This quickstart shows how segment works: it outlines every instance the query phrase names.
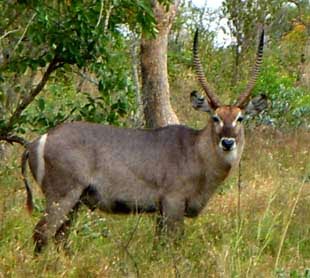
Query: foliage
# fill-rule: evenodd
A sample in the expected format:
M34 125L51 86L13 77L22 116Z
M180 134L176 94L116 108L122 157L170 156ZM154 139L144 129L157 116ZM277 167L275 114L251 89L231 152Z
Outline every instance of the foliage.
M169 56L169 75L172 86L178 90L182 90L181 94L187 97L190 91L199 89L194 73L192 59L193 54L192 50L194 33L198 27L199 33L199 44L200 58L204 67L206 77L209 82L222 99L227 103L231 90L230 81L232 78L232 66L231 48L216 45L215 39L218 29L212 30L211 26L219 26L220 19L218 13L205 7L198 8L190 2L184 2L179 11L179 15L176 19L172 28L170 36L168 58ZM177 96L172 96L172 98L180 98ZM179 86L183 82L187 84ZM189 104L188 101L184 103Z
M53 84L48 85L47 89L49 93L47 96L38 97L35 101L34 105L31 105L25 112L22 117L23 124L17 130L22 133L27 129L44 134L48 129L56 126L56 125L65 121L82 120L86 120L91 122L110 123L117 125L122 125L124 117L135 108L134 97L134 92L132 84L124 84L127 78L123 77L121 82L117 82L112 78L105 84L101 81L99 85L100 93L94 95L88 92L83 91L77 92L74 85L75 79L69 80L68 78L65 83L58 80ZM120 75L114 78L121 78ZM108 74L107 69L104 74ZM101 88L105 86L105 91ZM111 87L108 90L109 83ZM117 94L113 93L117 90Z
M96 76L100 95L98 99L90 95L86 99L80 115L89 120L100 121L104 118L108 122L117 124L119 117L133 109L131 98L133 91L130 70L130 59L126 34L128 28L133 30L154 33L155 23L149 1L140 1L136 3L128 1L24 1L17 3L9 1L0 4L1 12L1 19L0 23L2 36L0 42L3 50L0 66L1 124L2 132L7 132L14 128L19 128L21 121L28 118L18 116L12 119L12 115L18 111L25 99L35 97L40 91L34 93L35 84L41 77L45 78L45 69L48 65L56 64L47 77L58 68L62 67L63 81L59 76L55 80L63 83L67 77L75 71L83 70ZM104 105L109 112L104 116L95 115L93 110ZM42 98L36 102L41 105L37 109L42 112L43 104ZM88 107L93 115L87 115L86 111ZM112 95L119 94L118 98ZM65 117L61 115L60 120ZM77 108L73 106L71 110ZM57 119L57 115L52 122ZM102 111L97 114L105 113Z
M308 128L309 116L309 87L301 82L301 77L306 74L308 37L306 21L310 5L302 5L302 22L295 5L290 5L285 1L276 1L277 3L267 1L246 1L246 8L244 1L238 1L238 7L233 5L236 1L225 1L224 6L230 5L229 9L224 7L224 12L228 14L230 9L240 9L240 13L235 13L240 28L242 43L244 47L241 59L238 63L239 80L234 83L236 51L234 43L235 37L231 46L223 47L216 45L214 41L214 32L208 29L215 20L211 12L204 8L200 9L193 8L190 4L181 6L181 19L177 19L171 36L169 56L170 61L169 70L170 78L174 88L181 93L173 98L176 108L187 98L190 91L198 88L192 68L192 46L193 32L198 24L208 31L200 33L200 55L207 79L214 88L224 103L232 103L244 89L250 77L256 49L257 22L263 22L267 16L264 60L258 82L253 94L265 93L270 98L270 109L257 120L257 124L271 124L278 128L286 128L300 126ZM197 18L204 18L201 24L194 21L184 19L189 14ZM233 17L229 17L230 24L234 24ZM192 115L180 116L185 120Z
M43 94L11 125L15 132L23 132L29 127L33 130L42 132L62 121L80 119L105 123L123 124L125 118L135 113L136 106L135 99L137 84L133 84L130 46L133 42L128 34L134 31L136 40L142 31L156 34L154 19L149 1L107 1L62 1L42 2L38 1L4 2L0 4L1 11L0 28L1 39L0 72L0 130L5 131L14 112L37 85L48 65L55 61L57 73L52 72L48 78L50 83ZM282 123L298 125L306 121L302 118L308 111L306 93L307 89L296 85L301 74L301 60L307 41L309 6L301 0L300 6L288 5L286 1L264 2L247 1L246 6L240 0L237 5L232 5L235 1L224 1L223 13L228 15L232 34L236 37L239 31L245 51L238 66L240 74L238 83L233 83L235 72L235 46L223 47L216 46L214 42L216 31L210 28L219 22L219 14L204 7L198 9L190 2L182 1L179 14L175 21L170 37L169 52L169 72L172 88L181 80L187 84L184 88L188 88L184 94L197 87L192 71L192 43L193 33L198 25L200 30L200 46L201 56L207 78L227 104L229 97L238 94L247 82L254 53L255 23L263 21L265 16L269 14L268 51L265 56L264 69L256 91L264 92L271 96L273 111L267 118L277 125ZM84 83L91 79L93 84L81 92L76 84ZM178 94L173 94L172 98L178 100ZM278 121L284 116L289 118L284 121ZM292 81L286 85L286 78ZM288 106L291 113L285 113ZM235 17L235 9L240 10ZM276 58L269 60L268 55ZM165 6L170 4L164 0ZM293 101L295 95L299 96Z
M295 86L296 81L295 78L285 73L281 67L269 59L269 61L267 60L263 67L256 87L256 91L267 95L270 101L271 105L267 113L260 117L260 121L266 124L271 124L280 128L291 126L305 126L309 123L310 107L310 96L304 88Z
M252 49L255 44L256 40L257 29L258 29L266 24L266 18L270 18L267 20L272 20L275 12L281 5L283 1L256 1L250 0L246 1L238 0L224 0L222 7L223 17L227 17L229 30L235 39L234 46L234 56L232 84L236 85L243 73L242 71L242 61L245 57L246 52Z

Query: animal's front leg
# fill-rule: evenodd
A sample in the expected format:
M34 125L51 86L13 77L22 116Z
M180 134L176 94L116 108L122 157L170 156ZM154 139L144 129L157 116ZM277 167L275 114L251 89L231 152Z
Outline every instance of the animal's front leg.
M167 235L169 238L176 239L183 235L184 229L184 221L185 203L184 199L178 196L172 195L170 196L166 196L161 200L160 205L160 215L157 216L156 223L156 236L160 236L163 234Z

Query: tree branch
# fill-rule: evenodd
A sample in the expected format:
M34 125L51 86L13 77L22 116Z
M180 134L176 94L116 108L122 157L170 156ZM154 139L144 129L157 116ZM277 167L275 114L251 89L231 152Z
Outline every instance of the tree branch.
M50 76L52 72L63 65L57 58L58 57L54 57L54 58L49 65L44 73L42 78L40 82L37 85L37 86L30 91L29 95L25 96L22 101L17 107L10 119L7 125L0 134L7 134L12 130L14 125L18 120L21 114L25 109L34 99L41 91L44 87Z
M109 22L112 11L114 7L113 5L114 4L110 5L106 13L106 16L104 24L104 33L106 33L108 29Z
M104 5L104 0L101 0L101 5L99 17L97 23L95 27L96 29L98 27L101 21L103 13Z
M34 13L29 21L26 26L23 33L19 39L12 52L11 55L12 56L13 54L17 49L20 44L24 38L27 32L29 27L36 16L38 14Z
M95 79L85 73L81 71L73 70L73 72L81 77L85 80L95 85L96 86L100 85L99 84L98 80Z
M24 139L24 138L14 135L0 135L0 141L6 141L11 144L16 143L17 143L25 147L28 143L29 142Z
M2 36L1 34L0 41L7 37L7 36L11 34L19 31L19 28L5 32Z

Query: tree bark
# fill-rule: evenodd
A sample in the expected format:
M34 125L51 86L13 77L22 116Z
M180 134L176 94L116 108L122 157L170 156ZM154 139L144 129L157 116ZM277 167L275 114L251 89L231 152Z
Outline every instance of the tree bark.
M158 1L152 1L153 10L157 23L158 35L152 39L147 38L145 34L142 35L141 46L141 60L142 82L142 93L145 119L147 127L151 128L164 126L172 124L177 124L180 122L172 108L170 101L170 94L168 78L167 61L168 35L180 1L176 0L174 3L169 5L169 9L166 7L159 4Z

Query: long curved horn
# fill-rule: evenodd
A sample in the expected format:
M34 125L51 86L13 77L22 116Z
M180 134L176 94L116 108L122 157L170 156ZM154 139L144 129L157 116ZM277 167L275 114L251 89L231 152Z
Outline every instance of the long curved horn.
M264 29L263 29L260 36L260 39L257 51L255 64L252 70L251 78L245 90L239 97L237 101L236 106L243 108L245 107L248 101L256 82L260 71L260 67L262 63L263 54L264 40Z
M202 65L199 58L198 49L198 28L195 33L193 47L193 58L194 68L197 75L198 80L200 84L204 90L209 100L209 102L212 107L212 108L216 108L220 106L221 105L219 100L215 94L213 92L205 77Z

